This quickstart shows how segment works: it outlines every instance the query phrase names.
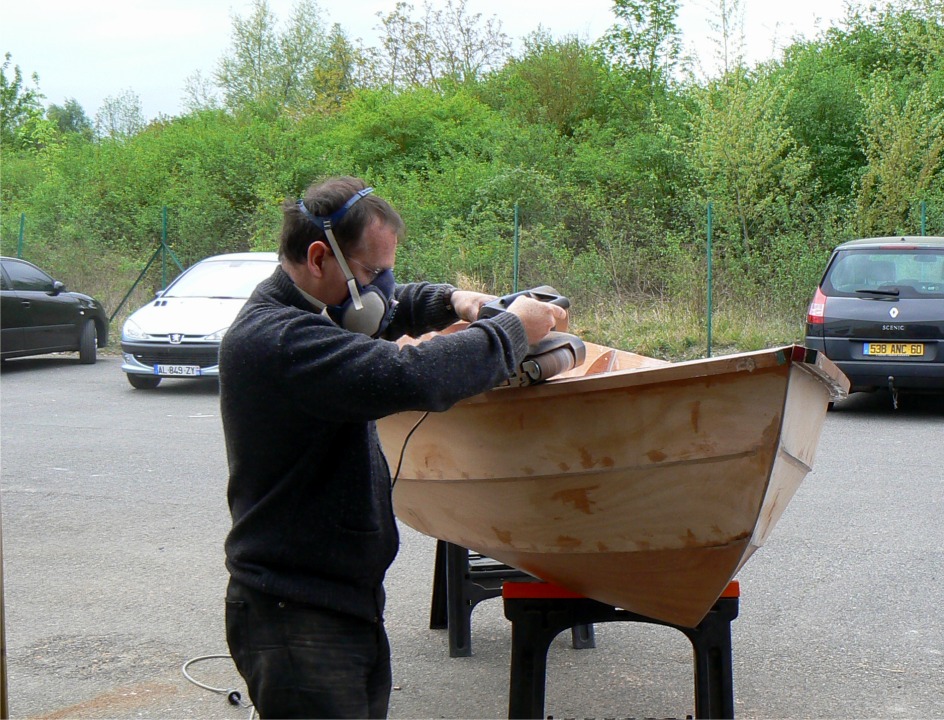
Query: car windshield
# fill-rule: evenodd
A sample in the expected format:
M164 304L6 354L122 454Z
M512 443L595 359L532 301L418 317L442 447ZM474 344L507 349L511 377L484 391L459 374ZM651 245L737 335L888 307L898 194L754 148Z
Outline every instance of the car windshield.
M875 248L869 249L840 251L829 269L824 282L824 289L833 294L866 297L896 296L917 298L921 297L944 298L944 249L928 248Z
M275 267L275 262L265 260L241 260L218 260L204 261L194 265L172 283L161 296L165 298L200 297L247 299L257 284L271 275Z

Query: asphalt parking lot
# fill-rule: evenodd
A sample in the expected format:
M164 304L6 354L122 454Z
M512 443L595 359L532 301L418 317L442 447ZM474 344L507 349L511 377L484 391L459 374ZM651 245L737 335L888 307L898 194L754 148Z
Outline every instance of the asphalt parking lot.
M16 718L248 718L249 711L185 680L180 667L191 658L226 652L222 616L226 576L221 548L229 522L225 499L226 471L216 384L211 381L166 381L155 391L135 391L126 381L114 356L84 367L71 355L6 361L0 376L0 482L10 714ZM741 570L741 612L733 627L736 717L745 718L924 718L944 715L944 468L944 397L907 396L896 413L886 395L854 395L828 415L814 467L767 543ZM481 603L472 617L473 657L450 659L445 632L428 629L434 541L404 527L401 554L389 573L387 625L395 659L391 718L506 717L511 632L498 599ZM684 717L693 713L690 646L683 635L667 628L616 622L596 627L596 649L573 650L567 633L558 637L549 653L546 713L555 717ZM190 666L193 677L213 687L242 689L231 661L214 659Z

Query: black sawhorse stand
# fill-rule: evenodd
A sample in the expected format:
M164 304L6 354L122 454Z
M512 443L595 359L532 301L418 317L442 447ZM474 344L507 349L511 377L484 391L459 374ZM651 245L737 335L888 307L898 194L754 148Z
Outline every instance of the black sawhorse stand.
M450 657L467 657L472 655L471 644L471 614L476 605L481 601L502 595L502 584L509 580L535 581L533 576L457 545L437 540L429 628L434 629L448 629ZM579 624L572 627L572 640L574 649L583 649L596 647L592 625Z
M503 589L505 615L512 623L512 643L508 718L543 718L545 693L547 652L551 642L563 630L576 625L615 621L643 622L673 627L684 633L692 643L694 652L695 718L734 718L734 710L731 623L738 615L740 591L738 581L732 581L707 615L694 629L659 621L587 598L550 583L506 582Z

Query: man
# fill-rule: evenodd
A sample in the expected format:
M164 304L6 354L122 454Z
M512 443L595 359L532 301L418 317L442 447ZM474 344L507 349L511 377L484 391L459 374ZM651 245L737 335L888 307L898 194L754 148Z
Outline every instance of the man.
M383 624L383 578L397 551L398 537L391 502L390 474L376 434L375 419L404 410L443 411L461 399L489 390L508 378L526 355L527 348L566 318L562 308L521 297L497 317L472 323L465 330L402 349L389 340L443 328L460 319L472 321L491 296L428 283L395 285L392 272L403 222L395 211L356 178L336 178L309 188L303 201L285 203L280 244L280 268L257 288L226 335L220 350L221 409L230 471L228 498L234 523L225 545L229 582L226 613L227 641L261 718L386 717L391 686L390 652Z

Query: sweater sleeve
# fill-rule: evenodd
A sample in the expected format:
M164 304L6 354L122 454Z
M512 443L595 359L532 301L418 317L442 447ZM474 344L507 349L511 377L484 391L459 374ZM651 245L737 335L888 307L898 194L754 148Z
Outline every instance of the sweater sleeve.
M494 388L509 378L528 352L528 344L524 328L519 319L509 312L498 316L473 323L461 331L437 337L423 343L401 347L394 343L343 330L325 322L320 316L307 314L288 324L281 333L279 374L287 392L308 414L340 422L374 420L404 410L443 411L459 401ZM435 286L430 297L428 288L418 292L443 303L442 286Z
M456 287L448 284L433 284L422 282L397 286L395 294L397 304L392 322L384 335L385 339L394 340L405 335L416 337L431 331L440 330L457 321L458 317L447 301Z

